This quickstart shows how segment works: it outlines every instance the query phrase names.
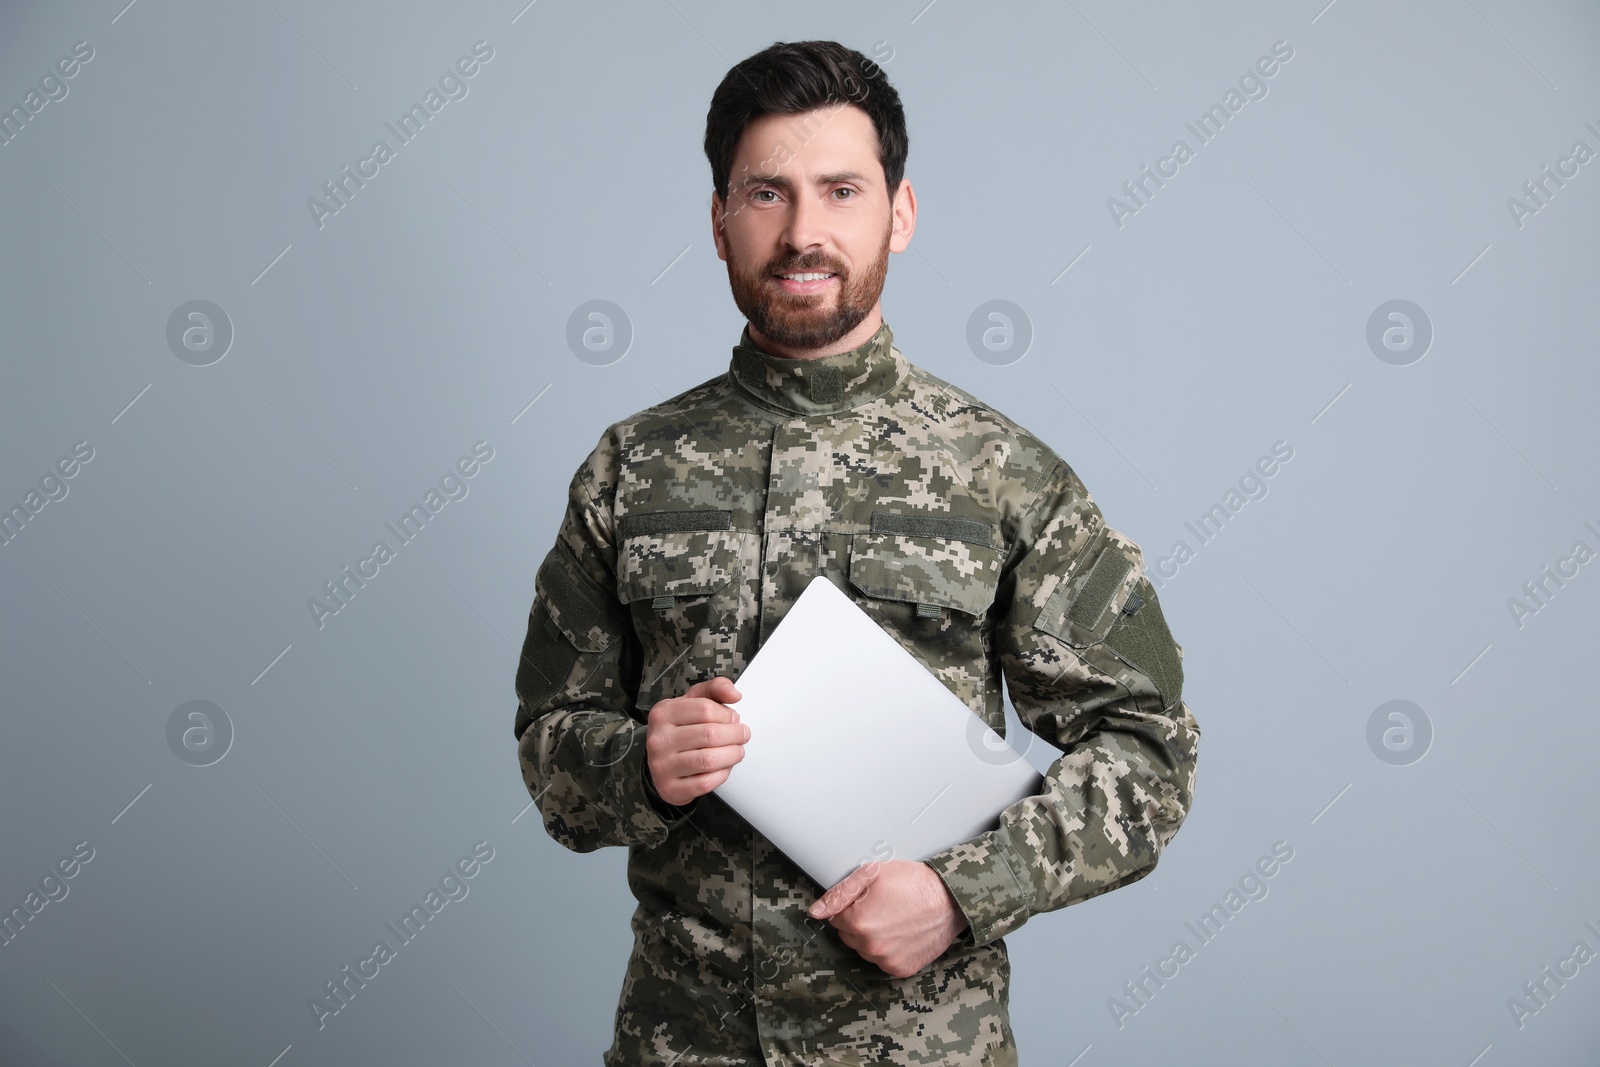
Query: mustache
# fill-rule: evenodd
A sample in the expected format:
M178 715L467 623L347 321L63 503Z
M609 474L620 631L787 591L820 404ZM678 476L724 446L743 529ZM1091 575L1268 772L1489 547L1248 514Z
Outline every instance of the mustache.
M778 266L770 269L769 274L775 275L779 274L813 272L820 272L841 275L845 273L842 269L835 265L824 262L802 262L801 263Z

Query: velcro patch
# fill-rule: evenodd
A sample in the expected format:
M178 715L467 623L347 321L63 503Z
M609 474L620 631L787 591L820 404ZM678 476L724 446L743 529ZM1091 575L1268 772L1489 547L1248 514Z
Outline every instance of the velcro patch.
M589 652L603 651L609 645L611 638L607 623L609 617L606 602L585 578L576 573L576 565L564 557L568 550L559 542L547 555L536 576L536 585L543 595L544 606L553 622L576 648Z
M561 689L579 654L578 649L561 635L562 631L551 623L547 603L542 599L534 604L530 617L529 631L523 646L515 679L515 690L520 702L513 730L519 740L533 720L534 713Z
M988 523L943 515L881 511L874 510L871 515L870 532L875 533L949 538L987 546L992 545L992 531Z
M1117 620L1106 636L1105 645L1133 666L1148 676L1158 691L1163 710L1173 707L1181 697L1183 678L1181 658L1153 590L1146 579L1141 579L1138 585L1148 593L1148 599L1141 598L1143 609L1135 614L1123 612L1117 615Z
M1123 579L1132 568L1132 563L1125 555L1109 546L1101 552L1088 573L1066 616L1069 623L1093 630L1106 611Z
M1078 648L1086 647L1102 640L1117 618L1129 618L1140 611L1140 599L1133 589L1140 577L1136 549L1128 549L1101 526L1076 558L1071 571L1056 586L1039 611L1034 627Z
M819 404L836 404L844 398L845 374L842 368L830 365L823 365L815 368L810 376L809 387L810 400Z
M630 512L622 517L619 532L621 537L625 538L642 535L687 531L723 531L731 529L732 512L728 510L676 510L639 513Z

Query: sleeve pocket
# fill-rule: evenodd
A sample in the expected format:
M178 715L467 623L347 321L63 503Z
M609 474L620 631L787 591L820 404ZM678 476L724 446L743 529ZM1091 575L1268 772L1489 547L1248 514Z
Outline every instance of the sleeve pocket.
M539 709L561 690L580 654L602 652L610 646L613 636L604 599L567 556L565 547L559 543L550 550L535 577L536 594L516 672L515 689L519 705L514 727L519 740Z
M1110 537L1108 530L1102 526L1080 556L1078 565L1046 600L1033 624L1035 628L1053 636L1076 648L1083 648L1103 641L1133 594L1134 585L1142 579L1137 559Z
M519 704L514 731L519 740L540 707L561 690L580 653L553 621L543 600L536 602L530 614L528 632L523 645L515 680L515 688Z
M536 575L537 607L543 605L550 620L575 648L587 652L603 652L611 643L612 633L606 624L610 614L606 598L565 556L565 547L558 544L549 553Z

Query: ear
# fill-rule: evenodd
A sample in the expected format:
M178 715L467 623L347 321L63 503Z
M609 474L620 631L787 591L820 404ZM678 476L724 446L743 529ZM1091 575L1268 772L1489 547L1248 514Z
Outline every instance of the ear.
M890 251L896 253L903 252L909 245L914 232L916 215L916 198L909 179L903 179L891 204L892 226L890 245Z
M720 260L727 261L728 257L724 218L725 202L720 195L713 191L711 201L712 235L717 254Z

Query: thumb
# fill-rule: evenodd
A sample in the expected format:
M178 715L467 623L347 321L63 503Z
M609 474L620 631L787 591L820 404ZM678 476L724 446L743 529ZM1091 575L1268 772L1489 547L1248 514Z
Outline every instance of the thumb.
M808 913L812 918L821 919L840 913L863 896L878 876L878 862L872 861L858 867L849 875L831 888L808 909Z

